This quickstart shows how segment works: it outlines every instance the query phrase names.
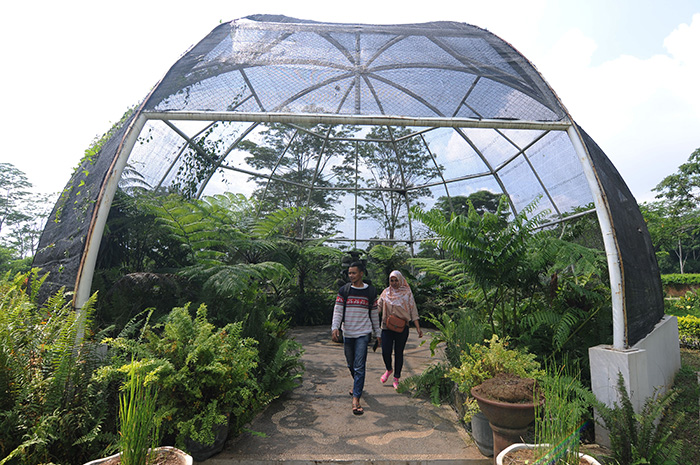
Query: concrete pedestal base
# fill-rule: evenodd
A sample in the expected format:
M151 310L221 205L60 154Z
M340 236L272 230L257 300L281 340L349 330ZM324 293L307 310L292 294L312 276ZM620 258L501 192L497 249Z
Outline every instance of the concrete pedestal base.
M680 354L677 317L667 315L659 322L651 333L632 347L624 350L617 350L610 346L603 345L589 348L589 355L591 370L592 390L597 399L609 406L619 403L619 396L616 388L618 372L621 372L625 380L625 385L635 410L640 412L647 398L657 393L663 393L672 385L674 377L680 368ZM610 446L608 432L600 425L596 424L596 443L605 446Z

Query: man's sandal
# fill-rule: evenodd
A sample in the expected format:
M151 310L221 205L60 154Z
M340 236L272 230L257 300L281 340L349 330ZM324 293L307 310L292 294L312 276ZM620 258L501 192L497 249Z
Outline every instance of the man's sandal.
M363 414L364 412L363 408L360 406L354 406L352 409L353 414L358 416Z

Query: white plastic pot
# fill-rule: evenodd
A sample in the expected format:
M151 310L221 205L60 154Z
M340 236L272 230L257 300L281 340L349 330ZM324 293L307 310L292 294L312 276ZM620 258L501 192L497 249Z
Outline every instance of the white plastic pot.
M496 458L496 465L503 465L506 456L509 452L514 451L525 449L531 449L539 446L532 444L520 443L516 443L507 447L500 452ZM588 455L579 452L579 457L590 465L601 465L601 463L594 458Z
M180 465L193 465L193 458L188 454L177 448L169 446L162 446L155 449L158 451L165 450L169 450L175 452L180 458ZM83 465L100 465L119 456L121 454L114 454L114 455L89 462Z

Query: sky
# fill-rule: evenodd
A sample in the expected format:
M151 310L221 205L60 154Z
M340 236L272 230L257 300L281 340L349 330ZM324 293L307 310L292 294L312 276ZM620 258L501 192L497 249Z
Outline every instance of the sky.
M129 107L139 103L180 57L221 23L258 13L279 14L310 20L348 23L399 24L449 20L483 27L508 42L533 63L560 98L572 116L602 148L624 178L638 202L654 200L653 188L666 176L676 172L700 143L700 0L558 0L429 1L357 0L349 2L271 0L239 1L124 0L117 2L44 0L5 3L0 16L0 40L3 64L1 73L0 162L11 163L25 173L37 193L61 192L90 143L109 129Z

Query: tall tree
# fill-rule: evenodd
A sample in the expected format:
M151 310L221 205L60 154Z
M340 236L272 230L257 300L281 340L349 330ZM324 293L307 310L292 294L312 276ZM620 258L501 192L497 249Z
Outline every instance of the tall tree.
M477 213L482 214L485 212L496 213L502 194L494 193L487 190L480 190L467 196L460 196L462 195L448 197L444 196L439 197L436 203L435 207L443 211L448 220L453 213L456 215L468 215L470 208L470 204L473 206Z
M680 165L677 172L664 178L652 191L658 192L656 198L664 198L670 202L669 206L672 214L681 214L685 212L697 210L700 200L700 147L691 154L686 163Z
M245 159L248 164L259 170L269 172L274 179L254 178L259 187L253 194L261 203L262 213L267 214L281 209L306 207L313 213L304 219L299 219L287 233L292 236L300 236L305 223L305 235L318 237L335 233L335 226L342 218L333 212L333 207L340 195L338 191L323 190L333 185L331 178L324 169L332 158L345 155L351 148L348 142L341 139L349 137L355 130L353 127L320 125L309 128L294 127L282 124L272 124L262 131L262 142L258 144L249 140L244 141L240 144L241 148L248 151L251 155Z
M358 218L375 220L382 226L386 238L395 239L398 232L408 224L408 206L423 206L420 198L433 196L428 187L415 188L433 179L438 175L438 169L422 139L414 135L410 129L381 126L376 126L367 135L367 140L376 142L364 143L358 147L357 155L363 166L359 170L367 170L367 175L359 178L360 187L370 188L359 192L366 204L358 205L357 212ZM356 163L354 152L347 152L344 163L334 168L342 184L349 186L355 182L354 174Z
M678 272L682 274L688 271L688 265L690 265L690 272L697 272L700 258L700 210L690 211L679 215L676 210L672 209L668 200L660 200L652 202L646 202L640 205L640 209L646 222L657 257L658 262L662 273L669 273Z
M26 220L28 216L22 209L24 200L30 196L29 190L32 186L23 172L10 163L0 163L0 233L3 233L3 228Z
M10 224L5 238L7 243L17 251L21 258L31 257L35 254L40 238L58 194L31 193L22 201L22 213L18 216L18 220Z
M36 252L36 248L47 218L56 200L56 195L30 192L32 185L28 180L26 174L9 163L0 163L0 235L3 243L14 250L19 257L23 258L30 257Z
M675 255L678 261L678 271L683 274L686 270L686 262L690 254L696 255L700 250L700 189L700 147L691 154L686 163L680 165L677 172L664 178L653 190L657 193L656 197L659 201L642 204L642 210L655 246L659 249L662 255L666 253Z

